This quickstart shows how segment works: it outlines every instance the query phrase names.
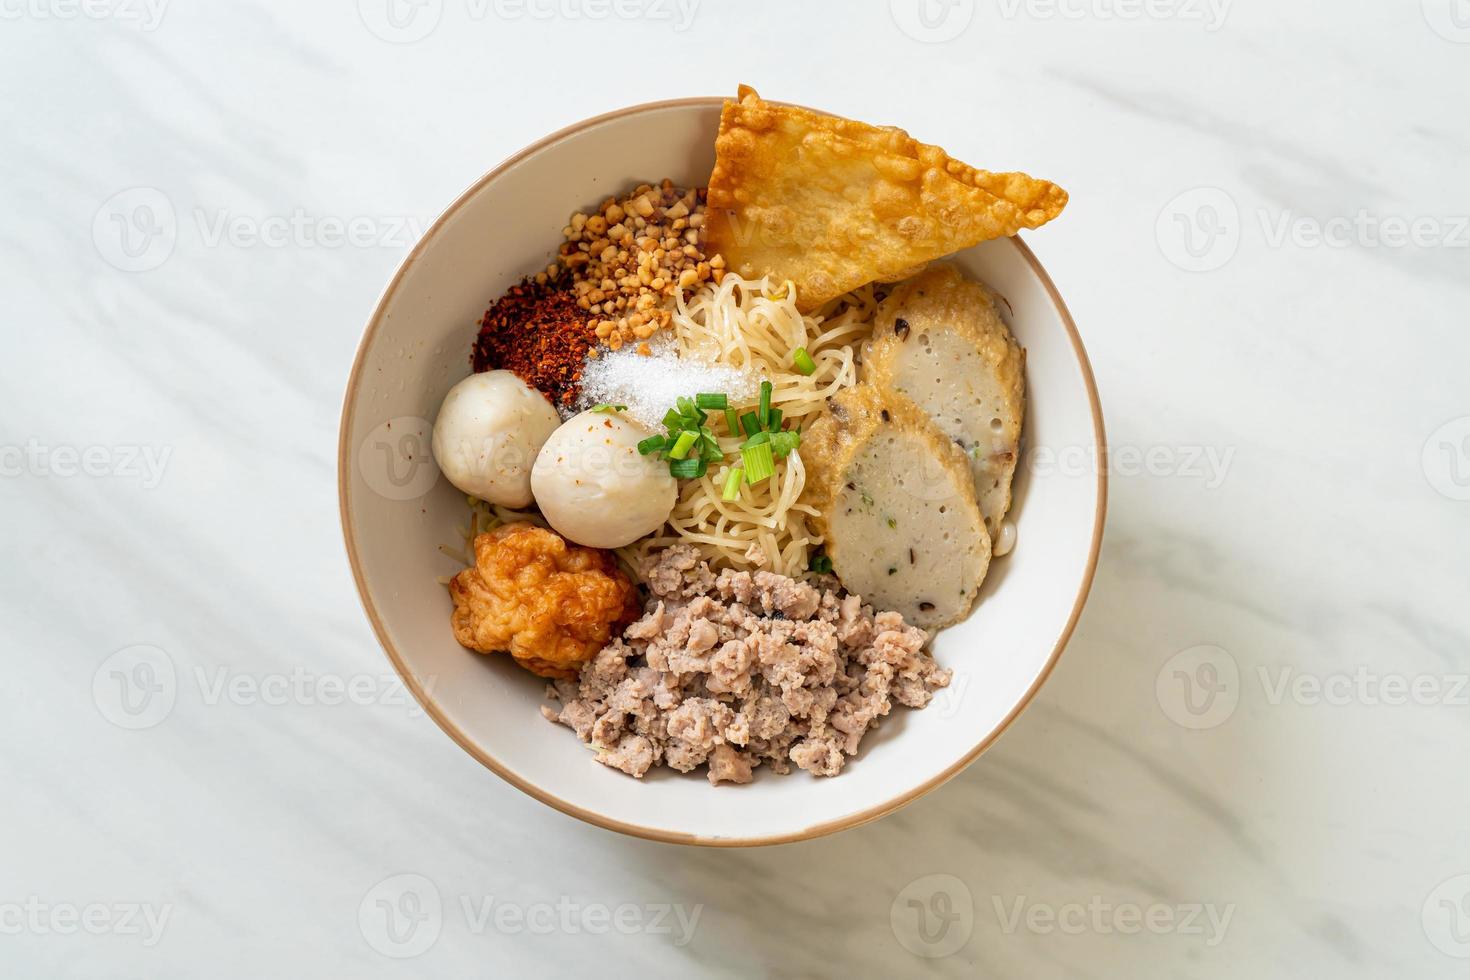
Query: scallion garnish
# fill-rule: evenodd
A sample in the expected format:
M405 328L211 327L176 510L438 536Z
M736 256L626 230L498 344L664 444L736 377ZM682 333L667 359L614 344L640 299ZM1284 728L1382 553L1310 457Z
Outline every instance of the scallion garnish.
M752 436L763 429L759 416L754 412L748 412L740 417L741 426L747 436Z
M695 403L698 408L710 410L725 410L728 406L728 397L722 393L700 393L695 396Z
M604 403L600 403L591 407L590 411L609 414L626 411L627 405Z
M771 405L773 386L771 382L767 380L761 382L759 404L757 415L761 428L766 428Z
M777 431L770 434L770 442L774 456L779 459L784 458L800 445L800 434L795 431Z
M691 458L687 459L676 459L670 462L670 474L678 479L696 479L704 476L707 471L707 462L700 458Z
M654 435L639 442L637 448L641 455L648 455L664 449L668 441L664 436L658 435Z
M731 467L727 473L723 487L722 500L726 502L732 502L738 500L740 495L740 487L743 474L741 468Z
M688 456L691 449L699 438L699 432L691 430L685 430L678 435L667 454L671 460L683 460Z
M816 364L810 355L804 347L799 347L794 351L792 356L794 365L797 371L806 376L812 375L816 370Z
M766 441L742 449L741 454L744 465L746 482L754 485L762 482L774 474L774 460L770 444Z
M773 432L780 430L783 417L783 413L781 409L772 407L768 414L766 429Z
M741 433L738 415L733 408L726 407L725 412L725 417L729 433L734 436L740 435Z

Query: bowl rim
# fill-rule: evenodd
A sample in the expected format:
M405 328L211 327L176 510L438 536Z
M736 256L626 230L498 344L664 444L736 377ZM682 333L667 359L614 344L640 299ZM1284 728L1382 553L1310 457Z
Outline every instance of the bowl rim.
M953 779L997 741L1027 707L1053 671L1075 629L1090 592L1099 558L1107 507L1107 467L1097 466L1097 500L1088 558L1070 614L1046 662L1033 684L992 731L949 768L919 785L858 812L791 832L760 837L713 837L663 830L613 819L558 798L509 768L469 737L442 713L432 695L416 682L382 622L363 571L350 512L350 440L366 353L381 323L385 308L408 270L420 257L428 241L476 193L511 167L551 144L607 121L635 114L672 108L722 106L725 97L703 96L641 103L583 119L536 140L510 156L475 180L430 224L399 265L374 306L356 350L344 394L339 430L337 467L339 514L345 547L360 600L378 641L400 678L429 717L470 756L523 793L570 816L596 826L635 837L667 843L721 847L754 847L810 840L869 823L895 811ZM1007 239L1038 277L1065 328L1082 374L1091 412L1098 459L1106 459L1107 448L1102 411L1092 368L1073 318L1050 276L1031 250L1017 235Z

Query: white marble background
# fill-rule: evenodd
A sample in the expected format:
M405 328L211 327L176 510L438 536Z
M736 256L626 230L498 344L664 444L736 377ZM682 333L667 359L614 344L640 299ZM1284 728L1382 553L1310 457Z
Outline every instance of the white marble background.
M0 483L4 681L0 681L0 973L17 977L649 975L1100 977L1450 977L1470 969L1470 851L1465 753L1470 727L1470 343L1469 4L1464 0L923 0L817 2L679 0L392 0L274 3L143 0L0 0L0 323ZM1092 354L1115 453L1108 535L1090 605L1060 666L1033 706L986 756L944 788L880 823L807 844L733 853L627 840L560 815L496 780L402 699L358 606L339 536L334 477L338 405L361 325L420 226L482 172L529 141L584 116L649 99L730 92L743 80L774 96L905 127L981 167L1030 169L1070 188L1066 218L1029 239L1068 299ZM177 698L128 715L108 657L139 644L159 648L177 671ZM392 936L376 901L405 883L431 882L443 910Z

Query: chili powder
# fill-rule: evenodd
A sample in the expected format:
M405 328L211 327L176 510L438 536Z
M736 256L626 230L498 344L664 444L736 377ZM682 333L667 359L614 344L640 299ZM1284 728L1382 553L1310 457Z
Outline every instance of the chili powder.
M481 319L480 330L471 352L471 364L476 373L500 368L511 371L558 406L571 406L580 389L580 380L588 352L596 340L586 326L588 314L578 307L566 276L539 283L528 277L492 304Z

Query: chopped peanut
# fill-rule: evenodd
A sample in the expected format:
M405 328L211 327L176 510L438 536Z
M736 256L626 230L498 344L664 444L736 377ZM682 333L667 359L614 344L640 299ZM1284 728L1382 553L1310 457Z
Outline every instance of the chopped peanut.
M594 214L575 213L563 231L564 242L559 253L559 266L571 272L579 308L589 313L588 330L613 349L648 337L671 322L674 290L693 291L703 283L723 278L724 260L721 256L706 257L700 246L700 230L705 224L705 206L700 189L680 189L667 179L656 185L642 184L621 198L606 198ZM546 275L555 275L559 267L553 264Z

